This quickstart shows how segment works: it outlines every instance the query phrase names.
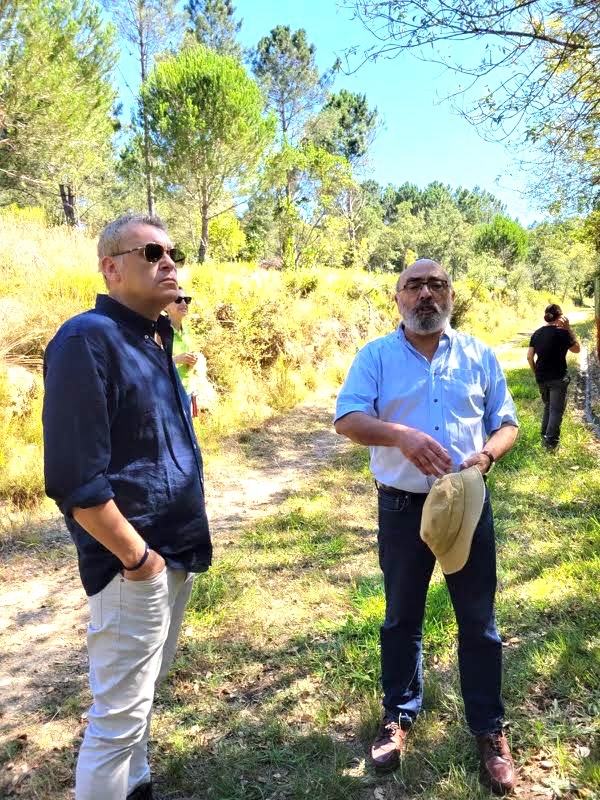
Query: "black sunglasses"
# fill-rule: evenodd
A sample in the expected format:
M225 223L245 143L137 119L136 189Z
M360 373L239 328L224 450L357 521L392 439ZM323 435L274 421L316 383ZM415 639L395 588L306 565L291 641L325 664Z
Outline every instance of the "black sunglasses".
M144 251L144 259L150 263L157 263L166 254L176 263L184 263L186 256L179 248L173 247L168 249L159 243L151 242L144 245L113 254L115 256L123 255L138 251Z
M186 305L190 304L192 300L192 296L179 296L173 301L175 304L179 304L183 301Z

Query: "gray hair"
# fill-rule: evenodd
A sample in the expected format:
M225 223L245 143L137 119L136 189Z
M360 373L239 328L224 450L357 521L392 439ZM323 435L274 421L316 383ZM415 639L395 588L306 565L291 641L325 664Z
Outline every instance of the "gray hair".
M121 240L124 229L134 224L139 224L148 225L166 231L166 227L162 220L157 216L145 214L128 212L122 215L113 221L109 222L103 229L100 234L97 247L99 261L106 256L111 256L118 252L121 248Z

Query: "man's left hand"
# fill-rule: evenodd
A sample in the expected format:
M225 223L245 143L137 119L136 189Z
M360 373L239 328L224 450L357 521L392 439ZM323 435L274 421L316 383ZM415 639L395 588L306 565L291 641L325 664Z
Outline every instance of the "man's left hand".
M464 462L462 462L459 469L462 470L474 465L478 467L484 476L489 470L491 466L490 460L487 455L480 453L475 453L467 458Z

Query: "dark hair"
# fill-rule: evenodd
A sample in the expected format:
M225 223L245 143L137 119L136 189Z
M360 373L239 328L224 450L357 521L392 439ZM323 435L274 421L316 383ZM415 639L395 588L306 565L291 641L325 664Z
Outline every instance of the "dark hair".
M547 322L554 322L562 315L562 311L559 305L555 304L551 304L546 307L544 314L544 320Z

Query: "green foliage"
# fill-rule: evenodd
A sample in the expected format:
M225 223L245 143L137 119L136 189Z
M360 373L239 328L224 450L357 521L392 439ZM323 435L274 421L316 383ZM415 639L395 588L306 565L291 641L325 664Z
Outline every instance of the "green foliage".
M452 277L456 278L467 271L468 257L471 253L470 242L472 230L465 221L459 209L447 191L442 191L438 195L425 198L426 205L422 213L424 223L423 232L419 239L417 249L420 255L431 258L443 264Z
M275 222L278 200L274 193L264 189L258 192L249 200L247 209L242 219L242 224L246 239L246 245L242 255L247 259L259 259L267 255L276 252L278 248L278 236Z
M433 182L423 189L409 183L396 187L390 184L383 188L371 180L360 185L361 199L354 205L358 212L355 228L356 236L361 244L363 262L371 268L402 270L416 257L432 258L442 263L454 279L478 270L482 260L474 245L475 224L491 220L502 204L490 194L476 187L471 191L461 188L455 190L438 182ZM491 283L501 271L499 259L494 269L485 269Z
M294 138L299 133L306 115L322 97L323 87L315 59L315 46L307 43L306 32L303 28L292 33L289 26L278 25L270 31L270 35L261 39L252 57L252 67L258 81L265 93L269 105L277 115L281 134L284 139Z
M316 144L333 154L341 156L351 163L355 163L366 154L374 136L377 119L377 109L369 110L366 96L342 89L338 94L331 95L318 116L312 124L312 135Z
M202 260L208 245L208 220L210 213L224 200L226 187L230 192L234 186L239 190L248 185L263 154L274 134L274 119L264 116L264 102L258 86L249 78L244 69L234 58L220 55L199 45L184 50L177 56L160 61L142 88L142 96L152 127L151 138L157 162L157 170L167 182L180 186L202 212Z
M246 242L246 238L239 220L235 214L231 211L222 213L209 220L209 238L211 242L211 252L212 258L216 261L231 261L238 257L238 256L245 246Z
M453 192L454 199L457 207L461 213L465 222L471 225L488 224L492 222L494 217L498 215L506 215L506 206L488 191L477 186L472 190L468 190L460 187Z
M460 76L462 100L460 111L490 139L515 142L537 147L540 158L531 160L538 199L551 189L559 204L577 209L593 207L598 198L598 177L600 173L598 142L598 107L600 92L597 77L600 67L600 9L597 0L559 0L550 4L543 0L503 0L482 0L476 4L439 0L423 3L418 0L394 0L386 5L374 0L356 0L353 4L357 16L376 37L376 43L366 53L373 60L383 53L388 58L405 51L420 53L427 59L444 63ZM467 39L476 41L466 54L447 45Z
M516 222L506 217L498 215L490 224L482 227L477 236L474 244L476 252L484 252L491 253L501 260L508 271L525 258L528 248L528 236L526 231Z
M222 193L225 180L246 181L270 140L273 130L271 118L263 119L264 104L257 86L234 59L214 53L200 46L185 49L179 56L163 60L155 68L143 90L153 127L153 144L163 160L161 167L167 176L176 183L185 185L192 196L200 196L195 186L203 181L213 184L209 197L216 200Z
M279 356L273 367L267 398L270 406L279 412L288 411L296 406L305 396L306 392L301 375L293 370L294 365L292 359L284 356Z
M209 571L201 574L195 581L189 607L192 612L202 615L217 613L227 593L232 591L235 581L236 564L229 561L221 560L213 565Z
M319 283L319 272L311 270L302 270L286 275L285 280L285 284L289 291L299 294L302 297L306 297L310 294L315 291Z
M536 288L548 288L555 294L564 298L571 291L582 305L585 296L591 296L589 284L600 263L599 258L592 243L587 236L585 227L581 220L573 219L562 223L542 224L532 229L530 233L530 250L528 259L532 285Z
M43 475L40 468L42 440L41 419L41 380L22 369L11 367L0 359L0 504L11 509L23 509L38 503L44 491Z
M126 40L136 56L139 70L139 78L142 83L146 80L153 60L160 51L176 47L180 37L180 17L175 8L175 0L104 0L105 5L115 21L121 37ZM150 124L143 97L139 96L137 114L133 120L130 133L122 152L120 175L124 179L119 188L123 207L127 207L132 190L139 189L143 180L143 191L145 195L143 203L136 199L132 206L146 207L149 214L155 214L156 178L150 146Z
M337 248L338 236L333 240L327 227L335 213L341 193L352 185L349 166L346 160L330 153L309 141L304 141L298 148L286 143L268 159L263 176L263 185L267 191L271 188L274 198L280 250L286 267L307 266L318 262L332 265L327 257L322 258L324 248L333 241Z
M117 58L112 27L104 25L98 8L92 0L26 0L16 5L12 31L0 53L0 106L2 110L2 146L0 150L0 190L8 201L24 202L44 206L55 219L60 213L59 184L71 186L76 200L95 201L103 192L111 171L113 123L112 108L116 95L110 83L110 75Z
M198 43L224 55L229 55L241 61L242 49L236 38L242 26L242 22L235 19L235 8L231 0L188 0L185 9L189 17L191 25L189 32Z

